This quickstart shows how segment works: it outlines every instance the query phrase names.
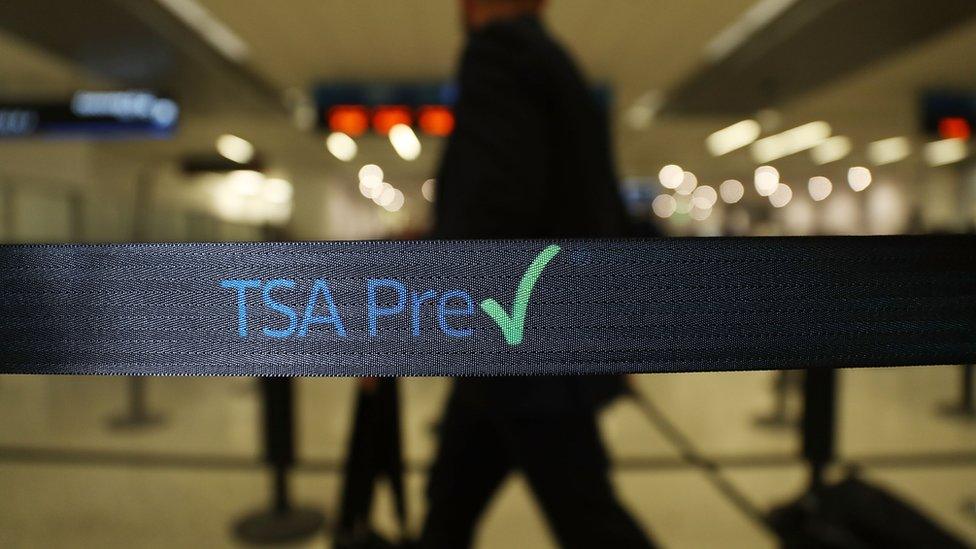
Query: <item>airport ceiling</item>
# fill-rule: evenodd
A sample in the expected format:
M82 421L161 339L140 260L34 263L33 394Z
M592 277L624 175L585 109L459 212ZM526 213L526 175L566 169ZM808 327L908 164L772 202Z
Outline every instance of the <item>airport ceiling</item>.
M207 88L207 101L193 106L196 112L226 121L245 116L214 108L215 97L223 97L223 107L234 106L235 90L255 83L263 89L253 97L268 97L267 90L280 94L291 88L307 89L315 83L332 80L416 80L449 78L454 68L462 39L456 0L293 0L270 2L263 0L197 0L247 44L247 54L237 63L222 62L212 55L180 76L179 85L191 88L202 85L200 79L224 80ZM743 117L731 114L660 116L641 130L626 124L630 107L642 102L651 107L696 76L706 65L706 50L712 41L756 5L756 0L612 0L588 1L552 0L548 19L555 33L575 53L590 76L614 87L617 143L623 173L651 176L662 163L676 162L701 171L705 177L740 177L755 166L745 151L716 160L707 154L703 141L709 133ZM921 90L936 88L976 88L976 72L970 69L976 46L976 25L970 20L946 32L916 43L915 47L893 54L776 104L783 128L813 120L827 120L837 132L853 137L856 146L887 136L917 134L915 105ZM0 35L0 92L53 93L82 85L111 85L119 80L79 69L87 60L51 46L64 37L46 35L45 53L26 46L24 39L11 37L8 24ZM159 4L145 0L92 0L86 5L116 6L165 30L159 35L186 56L202 57L201 48L186 46L194 33L183 34L157 12ZM292 157L323 154L321 146L283 138L290 145L277 147ZM814 167L806 154L783 160L784 169L808 170ZM58 7L59 0L11 0L9 5ZM212 139L209 125L199 124L190 129L203 142ZM289 131L269 121L269 135L280 141ZM849 0L798 0L798 4L835 4ZM430 171L431 165L421 161L414 171ZM255 119L252 100L246 115ZM284 120L283 111L266 116ZM70 26L72 18L59 23ZM931 3L917 2L923 9Z

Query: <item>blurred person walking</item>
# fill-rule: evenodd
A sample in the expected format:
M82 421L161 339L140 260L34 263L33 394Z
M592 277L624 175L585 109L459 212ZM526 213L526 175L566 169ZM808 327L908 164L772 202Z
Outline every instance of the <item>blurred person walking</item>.
M534 238L623 236L629 232L627 218L617 190L606 119L572 60L546 31L539 17L545 0L461 0L461 6L468 37L460 68L456 127L447 144L437 181L435 238ZM649 539L619 502L609 479L609 463L595 417L600 407L624 391L621 377L471 378L455 380L440 429L440 446L427 486L428 510L420 546L431 548L470 546L478 519L510 471L523 472L559 543L565 547L650 547Z

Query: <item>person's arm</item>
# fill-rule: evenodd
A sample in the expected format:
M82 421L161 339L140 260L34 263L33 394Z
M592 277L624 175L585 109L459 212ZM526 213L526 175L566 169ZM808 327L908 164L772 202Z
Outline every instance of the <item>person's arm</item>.
M457 108L457 126L447 149L439 181L437 235L444 237L504 237L537 236L544 226L548 156L546 119L541 87L532 81L531 62L502 42L481 37L468 46L462 70L461 93Z

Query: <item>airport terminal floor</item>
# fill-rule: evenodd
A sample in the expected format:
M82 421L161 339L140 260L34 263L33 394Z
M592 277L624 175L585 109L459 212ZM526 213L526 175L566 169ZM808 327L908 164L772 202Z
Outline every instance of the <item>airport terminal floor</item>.
M266 504L270 478L260 459L260 397L255 380L246 378L152 378L147 381L147 410L156 421L129 427L119 422L129 411L127 378L7 376L0 378L0 415L23 419L0 424L0 544L5 547L111 547L238 547L231 528L243 515ZM838 465L828 474L837 479L856 466L858 474L890 490L957 535L976 544L976 420L944 412L959 400L960 371L958 366L841 370L839 381ZM777 372L652 374L633 377L637 389L705 457L715 462L729 482L752 504L764 510L793 498L804 489L808 473L798 456L799 435L790 420L798 416L799 397L787 382L784 423L777 420ZM666 547L776 547L776 538L709 482L699 465L684 458L675 441L628 398L607 407L600 419L613 462L613 477L619 494L640 522ZM296 379L297 464L292 481L295 502L322 509L328 520L335 520L341 466L351 423L356 381L347 379ZM410 528L416 532L423 515L425 475L436 444L435 429L450 382L441 378L401 379L402 422ZM556 546L522 478L512 477L491 503L475 542L479 548ZM390 494L385 485L373 511L376 527L392 537L397 534ZM327 531L296 546L321 547Z

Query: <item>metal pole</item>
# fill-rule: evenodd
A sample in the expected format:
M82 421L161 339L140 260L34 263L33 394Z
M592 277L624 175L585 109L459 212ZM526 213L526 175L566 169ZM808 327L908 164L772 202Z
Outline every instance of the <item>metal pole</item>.
M958 401L943 404L940 408L941 413L946 416L968 420L976 420L976 402L974 402L974 365L968 364L959 366L960 378L960 388Z
M291 504L289 492L289 475L295 456L293 379L287 378L260 378L262 388L264 457L270 469L272 483L268 508L249 513L235 523L234 532L239 539L252 544L274 544L289 543L303 540L317 533L324 525L324 515L317 509L296 507Z
M816 491L824 486L824 469L834 460L834 453L836 429L836 370L832 368L815 368L807 370L803 388L804 394L804 411L802 421L802 453L809 466L809 491Z

